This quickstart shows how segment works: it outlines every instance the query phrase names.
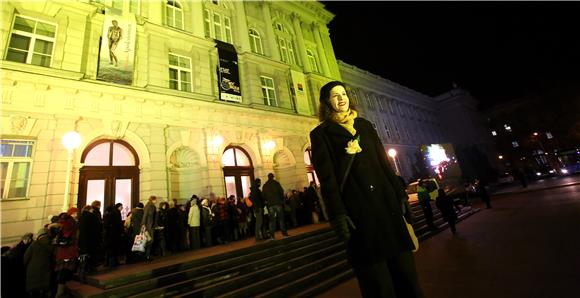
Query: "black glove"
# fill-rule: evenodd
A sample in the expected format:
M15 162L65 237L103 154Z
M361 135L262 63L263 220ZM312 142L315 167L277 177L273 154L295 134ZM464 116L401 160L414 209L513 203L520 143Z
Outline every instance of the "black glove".
M347 242L350 238L350 229L351 227L354 231L354 225L352 221L348 216L344 215L339 215L334 219L330 221L330 224L333 229L340 240Z

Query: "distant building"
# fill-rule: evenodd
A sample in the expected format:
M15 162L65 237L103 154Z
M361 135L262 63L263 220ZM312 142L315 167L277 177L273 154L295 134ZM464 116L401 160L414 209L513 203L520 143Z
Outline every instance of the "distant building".
M319 88L328 81L344 79L354 90L353 99L362 102L362 114L375 123L385 144L398 150L402 174L407 178L413 176L414 156L420 144L447 141L447 132L438 115L445 103L337 61L332 46L327 26L334 16L319 2L242 1L88 1L22 1L4 1L1 6L2 136L1 144L2 186L1 208L3 245L17 242L25 232L35 231L68 206L82 206L98 199L106 206L120 202L128 209L155 194L164 202L173 198L184 200L194 194L203 197L235 195L247 197L251 180L273 172L286 189L300 189L315 177L310 161L308 132L319 123L316 116ZM81 137L80 146L72 152L70 169L67 162L69 155L60 140L67 131L77 131Z

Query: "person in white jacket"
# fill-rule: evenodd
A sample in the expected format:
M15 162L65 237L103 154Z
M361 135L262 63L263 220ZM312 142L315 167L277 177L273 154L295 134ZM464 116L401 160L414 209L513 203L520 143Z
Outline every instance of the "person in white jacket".
M189 236L190 249L200 249L200 217L201 219L200 212L200 207L198 204L198 197L195 195L193 195L191 201L191 206L189 210L188 218Z

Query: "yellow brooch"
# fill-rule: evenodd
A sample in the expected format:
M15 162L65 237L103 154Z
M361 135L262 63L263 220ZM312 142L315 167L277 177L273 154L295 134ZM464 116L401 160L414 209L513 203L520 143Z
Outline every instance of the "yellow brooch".
M360 136L357 136L357 138L352 140L347 143L347 147L345 149L347 154L356 154L362 151L362 149L359 144L359 140Z

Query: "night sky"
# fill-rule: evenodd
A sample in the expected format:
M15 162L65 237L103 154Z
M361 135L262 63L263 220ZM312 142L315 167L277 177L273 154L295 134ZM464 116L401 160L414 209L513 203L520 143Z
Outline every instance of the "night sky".
M481 109L486 109L504 101L532 96L548 102L556 94L580 91L580 2L495 2L442 2L428 1L424 2L406 1L402 2L384 1L322 1L326 8L336 15L329 25L331 39L338 59L430 96L435 96L451 90L452 82L467 90L479 100Z

